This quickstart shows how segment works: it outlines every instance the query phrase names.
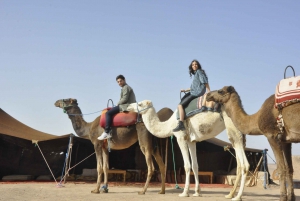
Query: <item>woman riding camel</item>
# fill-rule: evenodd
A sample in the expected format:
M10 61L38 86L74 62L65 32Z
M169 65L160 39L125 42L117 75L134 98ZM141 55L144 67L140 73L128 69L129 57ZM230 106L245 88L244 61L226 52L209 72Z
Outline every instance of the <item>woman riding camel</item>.
M188 106L188 105L192 100L205 94L207 89L208 92L210 92L210 89L207 76L205 72L202 68L200 64L197 60L193 60L189 66L189 73L191 78L193 74L194 76L190 89L181 89L181 92L187 92L181 100L181 101L178 106L179 116L180 118L177 127L173 129L173 133L181 130L185 130L185 126L184 126L183 122L185 115L184 111L184 107ZM202 106L203 110L207 108L204 106Z

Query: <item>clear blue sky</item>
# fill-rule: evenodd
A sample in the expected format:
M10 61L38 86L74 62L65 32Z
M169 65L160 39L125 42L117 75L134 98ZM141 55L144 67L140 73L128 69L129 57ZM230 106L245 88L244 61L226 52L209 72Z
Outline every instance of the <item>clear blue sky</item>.
M79 1L75 0L55 1L31 0L27 1L1 0L0 5L0 63L1 75L0 84L1 94L0 107L15 118L33 128L50 134L61 135L74 132L69 119L60 109L54 107L54 102L59 99L72 97L77 99L84 114L101 110L106 107L108 99L113 99L116 104L120 94L120 89L114 78L119 74L124 74L128 84L133 87L138 101L146 99L152 100L157 111L165 106L175 110L179 100L180 88L189 88L191 81L188 72L188 66L193 59L198 59L207 73L212 91L227 85L233 85L239 93L245 110L249 114L253 114L260 108L265 99L274 93L276 84L282 79L285 67L290 64L295 68L296 74L300 75L300 33L299 18L300 2L293 0L289 1L267 0L240 1L234 0L222 1L189 0L143 1L136 0L112 1ZM262 149L267 148L272 157L272 152L265 137L247 137L247 147ZM293 144L293 155L300 155L300 145ZM84 116L86 121L93 121L98 114ZM228 142L225 131L217 137ZM290 70L287 75L293 75Z

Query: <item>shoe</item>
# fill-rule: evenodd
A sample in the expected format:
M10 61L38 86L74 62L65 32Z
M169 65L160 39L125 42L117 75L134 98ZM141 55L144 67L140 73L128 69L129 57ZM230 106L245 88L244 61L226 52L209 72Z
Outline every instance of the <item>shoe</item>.
M182 121L179 121L177 127L173 129L173 132L176 132L185 130L185 127Z
M105 132L105 131L100 135L102 136L100 136L96 139L101 140L108 139L112 137L111 134Z

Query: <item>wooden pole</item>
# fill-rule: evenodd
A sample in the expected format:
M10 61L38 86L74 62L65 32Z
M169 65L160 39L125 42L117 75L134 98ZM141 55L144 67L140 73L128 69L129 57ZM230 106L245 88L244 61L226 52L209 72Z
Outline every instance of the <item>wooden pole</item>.
M260 159L254 172L253 175L250 180L249 185L250 186L254 186L255 184L255 180L256 174L260 166L263 159L263 154Z

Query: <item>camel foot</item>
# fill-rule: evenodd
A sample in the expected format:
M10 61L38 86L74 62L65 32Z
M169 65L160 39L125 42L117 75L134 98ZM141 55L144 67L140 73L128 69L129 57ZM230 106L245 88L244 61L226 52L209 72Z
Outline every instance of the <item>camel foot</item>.
M243 200L239 197L235 197L235 198L230 199L233 201L241 201Z
M194 197L202 197L202 195L198 193L194 193L193 196Z
M159 191L158 195L159 194L165 194L165 192L166 191L163 190Z
M226 199L230 199L234 197L230 194L229 194L225 196Z
M138 192L138 195L145 195L145 192Z
M183 193L179 194L179 197L189 197L189 194L187 193Z
M94 190L92 190L91 193L98 194L100 193L100 191L96 189Z
M288 195L284 194L280 196L280 201L287 201L287 196Z
M288 201L296 201L296 199L295 194L292 194L288 195Z

